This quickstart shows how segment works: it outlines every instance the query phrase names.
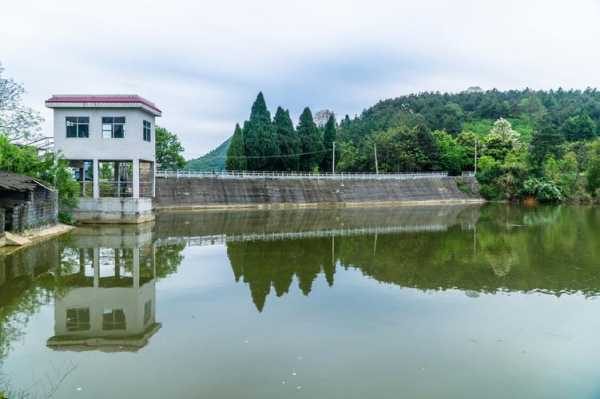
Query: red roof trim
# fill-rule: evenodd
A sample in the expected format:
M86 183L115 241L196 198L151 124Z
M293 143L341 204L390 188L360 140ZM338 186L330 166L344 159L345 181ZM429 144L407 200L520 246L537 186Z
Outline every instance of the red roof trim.
M162 114L162 111L151 102L137 95L53 95L50 99L46 100L46 104L53 103L140 103Z

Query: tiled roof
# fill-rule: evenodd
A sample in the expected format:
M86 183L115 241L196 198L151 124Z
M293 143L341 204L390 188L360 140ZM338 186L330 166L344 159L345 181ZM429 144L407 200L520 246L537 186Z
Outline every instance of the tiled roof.
M30 191L34 190L37 185L40 185L47 188L47 187L36 179L28 176L23 175L10 172L0 171L0 189L4 190L15 191Z
M150 108L159 113L162 111L152 102L138 95L53 95L50 99L46 100L46 104L59 103L133 103L140 103Z

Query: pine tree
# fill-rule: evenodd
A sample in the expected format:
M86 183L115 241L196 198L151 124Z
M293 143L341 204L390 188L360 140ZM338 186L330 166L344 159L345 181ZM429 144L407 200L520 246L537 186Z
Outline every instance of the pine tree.
M298 155L301 151L301 145L300 140L294 129L293 123L290 117L288 110L284 110L280 107L278 107L274 118L274 125L276 133L276 137L279 150L280 157L277 164L277 170L293 171L297 171L299 167L299 159Z
M323 154L323 142L319 130L313 120L312 114L310 109L306 106L299 119L299 123L297 127L297 131L301 144L301 152L304 154L300 156L300 171L311 171L320 164Z
M247 161L245 156L244 139L242 130L237 123L227 152L226 165L226 170L247 170Z
M539 167L548 155L552 155L556 158L560 158L561 154L561 145L564 141L564 137L558 130L555 122L549 117L545 117L539 124L538 128L533 133L529 149L531 159L534 165Z
M336 125L335 116L331 114L325 125L324 129L323 140L323 144L325 152L322 159L320 169L322 171L332 171L333 151L333 144L336 139ZM336 161L339 157L336 152Z
M257 97L252 107L251 112L250 119L244 123L243 131L245 147L245 153L247 161L247 168L250 170L271 170L277 161L276 155L278 155L279 151L276 140L274 127L271 121L271 115L267 108L262 92L260 92Z

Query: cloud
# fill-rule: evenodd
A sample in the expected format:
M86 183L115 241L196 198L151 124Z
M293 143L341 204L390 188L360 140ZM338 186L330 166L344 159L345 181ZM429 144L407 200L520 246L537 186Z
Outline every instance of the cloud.
M427 0L416 2L373 0L246 1L222 0L218 2L172 0L168 2L107 0L100 3L70 0L60 2L4 0L0 28L0 59L9 75L24 83L27 90L26 104L42 111L47 120L43 128L50 135L51 113L43 108L43 100L54 93L135 93L148 97L165 111L160 123L181 135L188 158L207 152L229 136L235 124L247 118L252 100L262 90L273 113L278 104L290 109L295 119L306 104L314 110L330 108L340 115L358 113L380 99L426 90L458 91L475 84L486 88L580 88L599 86L600 54L594 51L600 32L600 3L594 0L562 1L521 0L455 1Z

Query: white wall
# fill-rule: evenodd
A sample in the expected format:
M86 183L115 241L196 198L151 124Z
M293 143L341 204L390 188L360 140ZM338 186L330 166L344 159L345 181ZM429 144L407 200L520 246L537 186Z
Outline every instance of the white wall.
M54 108L54 139L55 151L61 153L64 158L76 160L90 160L94 159L107 160L128 160L139 159L155 162L155 116L139 109L94 109L88 108L70 109ZM126 119L125 130L125 137L121 139L106 139L102 137L102 117L119 117L123 115ZM70 116L88 116L90 120L88 138L66 138L66 118ZM143 141L143 119L151 122L151 142Z

